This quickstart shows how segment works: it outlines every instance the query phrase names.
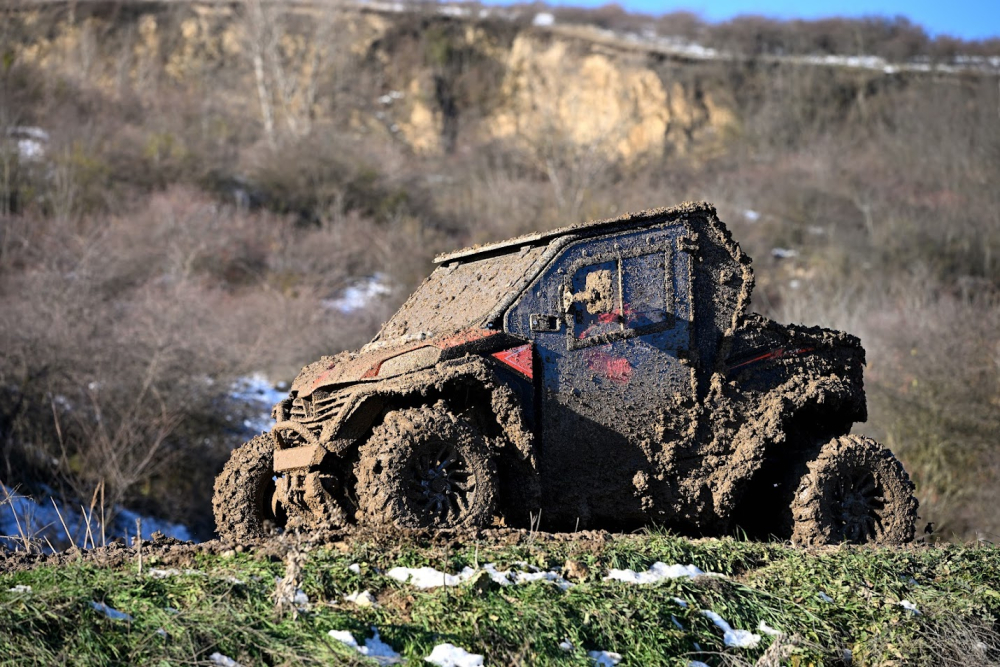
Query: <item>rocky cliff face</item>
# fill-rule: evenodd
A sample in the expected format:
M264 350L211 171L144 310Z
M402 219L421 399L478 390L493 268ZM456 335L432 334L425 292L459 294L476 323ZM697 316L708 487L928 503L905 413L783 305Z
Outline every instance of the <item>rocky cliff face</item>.
M533 27L499 19L479 20L413 13L384 13L298 6L279 8L249 2L241 6L190 3L182 4L92 5L13 11L6 29L8 56L112 97L136 97L146 103L166 89L202 96L205 102L255 120L265 136L306 134L316 125L329 124L395 136L420 153L443 153L454 149L459 135L483 141L507 140L538 148L554 142L625 161L668 153L695 154L712 149L736 123L732 99L691 77L684 64L625 47L618 48L554 28Z

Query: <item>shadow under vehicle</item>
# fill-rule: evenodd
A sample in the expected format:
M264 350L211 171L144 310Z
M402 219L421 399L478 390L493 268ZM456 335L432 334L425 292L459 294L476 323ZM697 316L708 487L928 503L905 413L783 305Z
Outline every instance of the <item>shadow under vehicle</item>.
M856 337L828 329L782 325L747 311L754 279L749 260L709 204L687 204L525 236L439 256L438 266L365 348L321 359L303 369L273 413L274 427L237 450L217 480L214 507L219 535L237 542L260 537L272 526L310 530L358 524L430 529L525 525L538 514L547 530L590 528L628 529L654 523L694 535L722 534L739 529L756 538L779 537L799 544L908 542L913 539L916 510L912 484L900 463L883 445L849 430L867 417L862 377L864 351Z

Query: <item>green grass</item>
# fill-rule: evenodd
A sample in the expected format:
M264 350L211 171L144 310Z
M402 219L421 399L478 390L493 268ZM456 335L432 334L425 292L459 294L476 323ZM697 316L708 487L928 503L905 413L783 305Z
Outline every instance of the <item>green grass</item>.
M190 567L198 573L159 579L137 573L136 563L117 571L81 562L0 575L0 664L210 664L209 656L216 651L245 664L371 664L326 635L330 629L349 630L362 643L375 625L384 640L417 666L437 643L448 642L486 656L487 664L590 665L587 650L605 649L623 654L623 665L683 665L694 659L711 665L755 663L775 640L766 635L755 649L726 648L721 633L699 610L714 610L735 628L755 631L761 621L786 633L783 665L842 665L845 648L853 652L853 664L999 664L1000 656L1000 552L993 546L869 550L845 547L811 554L781 545L724 540L691 541L656 532L606 541L573 542L539 539L515 546L470 542L445 546L410 539L397 543L356 542L306 552L298 583L311 599L308 613L277 615L274 602L275 578L285 576L285 562L260 555L199 556ZM393 566L432 566L453 574L468 565L494 562L504 569L521 560L545 568L562 567L568 557L587 566L590 574L567 592L545 582L505 587L463 586L420 590L381 574ZM672 580L646 587L601 580L610 567L644 569L656 561L694 565L727 576ZM376 594L380 606L364 609L342 601L343 596L361 588ZM132 622L112 620L90 607L95 600L135 617ZM557 647L566 638L577 648L570 654ZM898 604L905 598L921 611L917 615ZM31 586L31 593L9 592L16 585ZM359 562L360 575L347 568Z

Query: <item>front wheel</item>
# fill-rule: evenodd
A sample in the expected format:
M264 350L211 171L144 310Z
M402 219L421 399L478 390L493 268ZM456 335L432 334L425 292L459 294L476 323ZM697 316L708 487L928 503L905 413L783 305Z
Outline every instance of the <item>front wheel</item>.
M807 462L791 505L793 520L792 542L801 546L843 543L887 545L907 543L914 538L917 507L913 485L901 464L890 451L871 438L849 435L833 439L821 447L816 457Z
M453 415L441 404L389 412L361 449L357 469L357 492L361 522L369 524L389 524L404 528L428 528L485 527L492 521L496 494L496 471L484 436L469 422Z
M233 451L223 470L216 479L213 500L213 507L217 532L222 539L238 543L256 540L265 536L273 530L284 526L286 518L278 505L273 502L275 487L273 468L273 461L276 444L273 434L267 433L256 437ZM278 507L278 514L273 510Z

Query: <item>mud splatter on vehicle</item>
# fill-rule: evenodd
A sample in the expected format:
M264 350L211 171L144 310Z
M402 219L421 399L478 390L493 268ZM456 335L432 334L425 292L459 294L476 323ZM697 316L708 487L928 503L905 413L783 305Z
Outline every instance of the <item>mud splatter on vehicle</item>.
M890 451L869 438L849 434L853 424L867 419L863 380L864 351L856 337L832 330L782 325L747 311L753 284L752 264L708 203L656 210L534 234L440 256L434 271L364 349L321 359L303 369L286 398L273 407L274 427L237 450L217 480L214 507L220 536L238 542L262 536L270 526L325 529L359 525L443 529L526 524L540 514L547 529L602 528L625 529L655 522L691 534L722 534L738 528L755 537L777 536L803 545L846 542L892 544L913 540L916 511L912 483Z

